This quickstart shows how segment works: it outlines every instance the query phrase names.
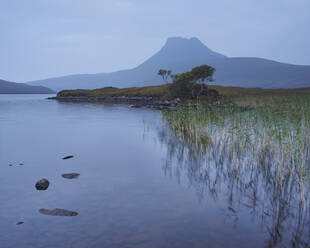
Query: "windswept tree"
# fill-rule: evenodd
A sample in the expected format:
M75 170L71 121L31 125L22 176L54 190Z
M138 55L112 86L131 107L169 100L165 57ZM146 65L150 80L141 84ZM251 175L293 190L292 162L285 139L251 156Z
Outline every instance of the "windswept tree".
M167 70L161 69L158 71L158 75L160 75L166 83L169 83L169 80L168 80L170 76L171 78L172 74L171 75L172 71L171 70Z
M191 70L191 74L192 74L195 81L197 81L194 83L202 83L207 82L205 81L211 82L215 79L213 79L213 75L215 71L216 70L212 67L207 65L202 65L197 67L196 67Z
M180 74L172 75L173 80L173 84L170 88L170 94L174 97L190 98L191 99L198 98L199 96L208 95L208 86L204 83L213 81L213 75L215 71L213 67L206 65L202 65L192 69L191 71L185 72Z

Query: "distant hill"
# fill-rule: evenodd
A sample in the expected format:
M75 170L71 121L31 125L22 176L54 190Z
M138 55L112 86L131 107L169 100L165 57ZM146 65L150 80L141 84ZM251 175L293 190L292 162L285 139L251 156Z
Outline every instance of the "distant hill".
M21 83L15 83L2 80L0 80L0 94L48 94L55 93L54 91L48 88L41 86L33 86Z
M242 58L235 57L231 58L215 52L210 49L197 38L186 39L184 38L175 37L169 38L161 50L143 63L135 68L128 70L119 71L110 73L88 74L71 75L67 76L29 82L28 83L32 85L43 85L58 91L65 89L87 89L100 88L108 86L118 87L149 86L163 83L161 79L157 74L158 70L162 68L171 70L175 73L180 73L202 64L207 64L216 68L215 79L217 84L225 86L251 87L272 88L298 88L310 86L310 66L294 65L258 58Z

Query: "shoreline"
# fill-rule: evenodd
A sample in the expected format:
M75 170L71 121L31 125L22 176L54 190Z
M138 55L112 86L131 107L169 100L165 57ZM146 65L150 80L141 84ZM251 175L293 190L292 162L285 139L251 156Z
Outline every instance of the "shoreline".
M179 107L183 106L180 99L178 98L168 101L170 100L160 100L160 98L154 97L138 97L140 96L133 97L119 96L111 97L113 96L102 97L98 97L76 96L56 96L54 97L49 97L46 99L51 100L55 100L63 102L96 102L116 104L121 104L132 105L129 107L138 108L143 107L155 109L163 109Z
M237 106L231 103L229 104L223 104L220 97L211 104L189 103L184 103L178 98L171 100L161 100L156 97L132 97L120 96L114 97L110 96L106 97L97 97L75 96L56 96L54 97L48 97L47 100L56 100L62 102L83 103L81 102L96 103L121 104L127 105L132 108L146 108L158 110L168 110L185 109L192 108L197 109L201 108L210 111L217 111L229 108L238 108L242 111L252 110L254 108L247 106Z

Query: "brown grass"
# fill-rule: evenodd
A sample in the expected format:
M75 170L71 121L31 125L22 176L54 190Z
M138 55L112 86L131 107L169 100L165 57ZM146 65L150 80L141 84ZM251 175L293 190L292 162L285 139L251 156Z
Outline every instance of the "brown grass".
M111 87L107 87L99 89L89 90L84 90L80 89L76 90L64 90L58 93L58 96L64 96L62 97L71 96L99 97L120 96L125 96L130 97L141 96L152 97L165 98L169 99L169 89L171 84L163 84L165 85L142 87L120 88ZM229 97L237 97L246 95L250 96L257 95L280 95L303 94L310 94L310 88L286 89L270 89L252 88L230 87L221 86L213 85L209 85L209 88L212 89L217 90L221 95Z

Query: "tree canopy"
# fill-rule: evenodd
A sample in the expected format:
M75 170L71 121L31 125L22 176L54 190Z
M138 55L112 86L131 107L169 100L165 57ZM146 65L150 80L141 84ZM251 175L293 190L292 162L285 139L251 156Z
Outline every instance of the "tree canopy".
M169 83L168 78L172 76L171 75L172 71L171 70L167 70L161 69L158 71L158 75L160 75L166 83Z
M208 95L208 88L205 82L209 82L213 81L213 75L215 71L213 67L206 65L202 65L194 68L190 71L179 74L171 74L171 70L169 76L174 80L170 88L170 94L175 97L189 98L191 99L198 98L199 96ZM164 69L162 73L166 73Z
M196 67L191 70L191 73L194 79L198 83L202 83L206 81L210 81L209 82L213 81L213 75L215 71L216 70L212 67L207 65L203 65Z

